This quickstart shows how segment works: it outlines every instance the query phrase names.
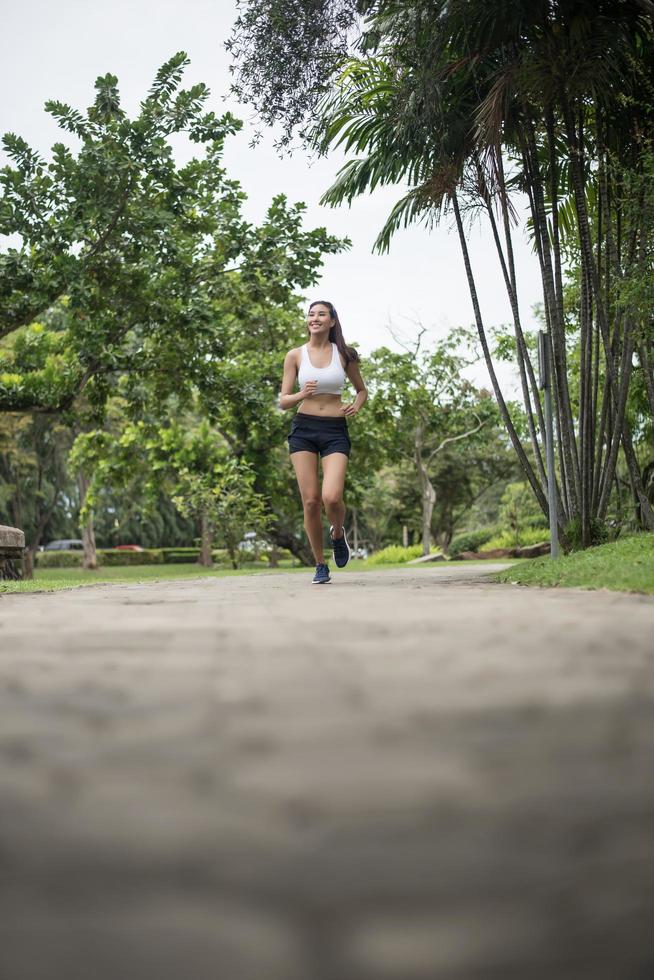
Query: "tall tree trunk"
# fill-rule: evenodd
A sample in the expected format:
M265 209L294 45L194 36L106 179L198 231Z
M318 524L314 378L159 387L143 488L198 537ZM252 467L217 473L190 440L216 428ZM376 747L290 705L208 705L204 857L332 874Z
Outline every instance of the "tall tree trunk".
M274 545L272 545L269 550L268 555L268 559L269 567L274 568L279 568L280 550Z
M557 410L560 426L562 453L565 465L566 497L569 501L570 518L578 513L580 492L580 470L567 374L567 358L564 323L562 317L562 302L557 293L548 232L544 183L539 162L532 117L527 116L525 130L527 138L523 151L525 171L531 185L530 201L541 269L546 314L551 337Z
M581 491L580 510L582 547L589 547L591 543L590 476L592 453L592 447L589 443L589 426L591 378L588 359L592 335L592 325L590 315L590 296L586 278L583 271L584 263L582 258L581 294L580 301L580 347L579 410L579 444L581 463Z
M498 381L491 355L481 313L473 274L456 192L452 190L451 197L458 234L478 333L487 368L501 416L523 471L545 516L549 514L548 501L529 461L511 418Z
M32 580L34 576L35 558L36 548L28 547L25 551L23 558L23 578L28 581Z
M504 280L513 316L514 332L516 339L517 360L526 415L532 446L532 453L536 463L542 484L546 484L546 475L539 443L527 376L527 364L529 356L521 324L517 295L514 270L510 273L505 260L494 214L492 202L488 196L485 203ZM537 389L534 395L541 436L544 432L544 424ZM509 230L505 227L506 235L510 234ZM481 168L479 172L481 178Z
M518 301L517 281L512 241L510 217L507 204L508 195L506 191L501 197L501 204L507 255L507 262L515 311L514 310L516 338L522 349L524 361L530 384L538 419L541 436L544 440L545 423L538 386L534 370L525 340L520 317ZM504 172L502 154L499 152L499 173L504 186Z
M299 539L287 528L281 525L276 518L266 531L267 537L280 548L290 551L293 556L303 565L311 567L314 563L314 559L308 543Z
M607 446L606 462L598 505L598 515L601 520L605 517L616 469L619 449L621 444L625 421L626 407L632 368L632 330L628 320L625 326L625 334L622 353L622 360L618 398L615 406L616 410L612 434Z
M652 363L648 348L646 339L643 339L638 345L638 351L641 368L643 375L649 408L652 418L654 418L654 375L652 367Z
M605 348L607 379L616 416L617 438L621 440L630 479L641 508L641 521L647 530L654 530L654 513L644 488L634 449L630 430L621 403L626 396L624 390L624 374L621 385L618 377L615 348L611 340L607 312L604 303L597 267L594 261L590 231L590 225L586 203L583 168L579 143L572 113L565 101L563 105L566 128L570 146L571 172L581 251L590 274L590 284ZM606 473L604 486L610 489L615 465L615 461ZM606 488L600 498L600 509L606 512L607 498ZM630 245L628 262L631 263L636 247L635 235ZM617 342L617 331L612 339ZM626 371L630 372L630 363ZM626 382L628 389L628 376Z
M421 520L422 534L422 555L428 555L431 550L431 524L436 495L435 491L422 457L423 439L422 425L417 425L414 441L414 458L418 472L421 490L422 514Z
M98 567L96 544L94 532L94 519L92 510L89 509L85 524L81 528L83 544L83 568L87 570L96 570ZM82 470L80 469L77 476L78 487L80 498L80 508L83 508L86 500L90 482Z
M57 505L60 492L60 488L56 488L50 506L42 511L37 509L37 520L32 539L26 550L23 563L24 571L24 577L27 581L33 579L35 564L36 566L35 556L40 546L45 528Z
M82 528L83 554L83 568L87 570L97 570L98 566L98 561L95 536L94 531L94 519L93 512L90 510L85 524Z
M200 518L201 546L198 562L201 566L209 568L213 567L212 549L213 533L213 527L207 512L203 511Z

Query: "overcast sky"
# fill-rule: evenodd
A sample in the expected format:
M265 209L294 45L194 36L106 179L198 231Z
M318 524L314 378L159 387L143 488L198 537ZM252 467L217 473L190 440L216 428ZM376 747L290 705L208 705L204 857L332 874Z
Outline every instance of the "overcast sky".
M224 99L229 87L228 58L223 45L235 16L235 0L115 0L111 3L97 0L23 0L19 3L2 2L3 43L0 70L0 130L16 132L44 154L62 136L55 123L43 110L45 99L57 99L82 109L92 103L94 78L109 71L118 76L123 107L133 115L160 65L179 49L187 52L191 60L185 84L204 81L211 87L210 107L219 113L228 107L247 122L251 110ZM351 208L330 209L318 206L320 195L332 182L340 161L334 158L311 163L301 154L279 160L269 136L254 150L249 147L253 127L247 123L243 131L227 143L226 164L230 175L239 179L249 198L246 209L249 220L260 221L273 195L282 192L307 205L306 227L326 226L331 233L349 237L354 245L347 253L327 258L321 282L307 297L331 299L340 312L347 341L357 341L364 354L382 343L394 347L386 326L391 323L408 334L416 332L411 322L419 321L436 336L453 326L472 324L472 309L455 232L449 225L430 232L419 226L397 234L388 256L372 255L372 242L400 191L390 188L360 200ZM487 326L509 321L508 305L489 231L479 226L471 231L469 244ZM516 257L524 322L531 322L531 305L541 299L537 263L523 233L516 232ZM480 367L477 377L483 383L486 374Z

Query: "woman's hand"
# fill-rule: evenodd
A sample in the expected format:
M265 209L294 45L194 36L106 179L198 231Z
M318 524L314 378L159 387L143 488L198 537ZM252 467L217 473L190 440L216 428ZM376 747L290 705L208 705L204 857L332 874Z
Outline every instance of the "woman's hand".
M344 415L350 417L356 415L359 409L355 403L351 403L345 406L344 406L342 410Z
M310 398L316 393L317 380L311 380L306 382L304 386L301 390L299 394L301 399Z

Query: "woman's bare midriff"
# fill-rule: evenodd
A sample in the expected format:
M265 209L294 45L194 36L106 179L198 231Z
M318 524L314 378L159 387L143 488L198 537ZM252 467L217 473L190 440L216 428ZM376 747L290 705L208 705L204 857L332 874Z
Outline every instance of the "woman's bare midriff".
M344 406L340 395L315 395L309 399L305 399L299 404L298 413L308 415L330 417L344 417L343 412Z

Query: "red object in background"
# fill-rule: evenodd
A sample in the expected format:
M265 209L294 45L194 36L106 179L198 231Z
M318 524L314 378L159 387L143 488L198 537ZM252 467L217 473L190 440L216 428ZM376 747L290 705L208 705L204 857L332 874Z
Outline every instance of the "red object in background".
M115 546L115 550L140 551L138 552L145 550L141 546L134 544L124 544Z

